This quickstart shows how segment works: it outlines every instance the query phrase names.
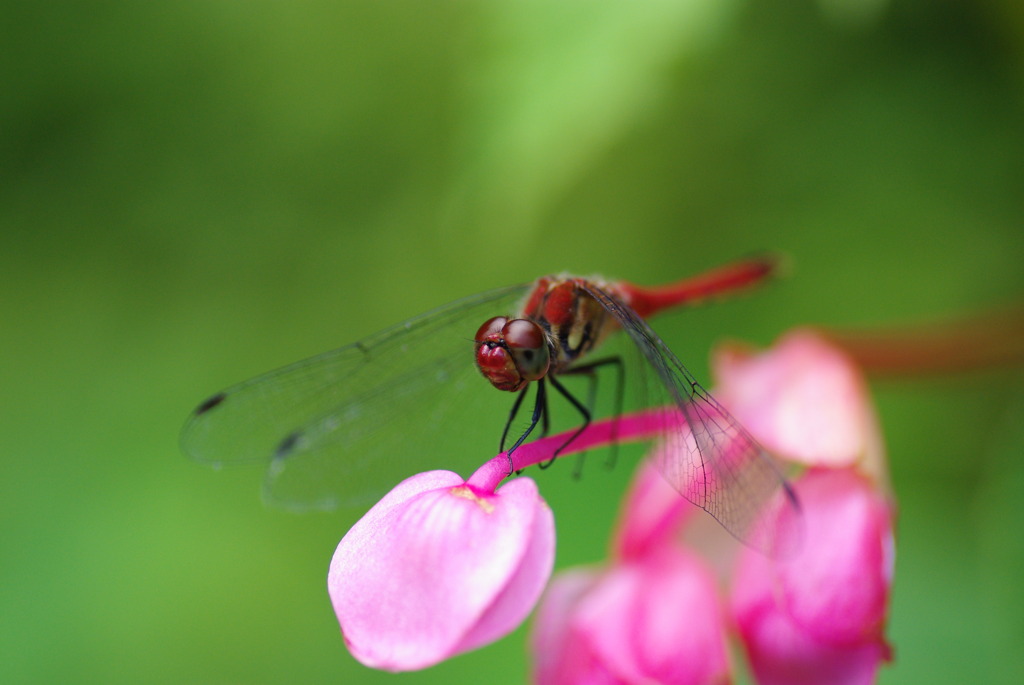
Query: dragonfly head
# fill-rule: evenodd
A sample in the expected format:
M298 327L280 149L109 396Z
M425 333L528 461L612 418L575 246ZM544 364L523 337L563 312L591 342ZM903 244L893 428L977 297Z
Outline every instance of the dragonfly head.
M494 317L483 324L478 330L475 337L476 350L475 361L482 374L499 390L517 391L530 382L541 379L548 371L551 357L546 337L542 328L534 322L527 319L510 319L506 317Z

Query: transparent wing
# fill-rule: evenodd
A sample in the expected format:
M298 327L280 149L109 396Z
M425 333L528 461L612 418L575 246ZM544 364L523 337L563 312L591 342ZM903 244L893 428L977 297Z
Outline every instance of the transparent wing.
M799 521L797 500L779 468L764 450L695 379L663 341L637 313L607 292L589 283L584 287L616 320L642 354L645 362L638 367L657 377L644 385L649 394L643 401L650 406L675 406L685 419L685 426L681 428L677 412L665 412L667 448L655 452L656 465L669 483L687 499L713 516L736 538L773 556L787 556L799 543Z
M494 290L457 301L346 346L275 370L217 393L195 408L181 432L181 448L193 458L216 465L259 460L268 463L263 495L270 503L294 509L328 509L369 504L406 477L431 468L464 469L478 466L496 451L501 418L507 414L511 395L496 391L475 371L473 337L478 327L491 316L514 314L529 285ZM466 442L473 427L493 426L488 444Z

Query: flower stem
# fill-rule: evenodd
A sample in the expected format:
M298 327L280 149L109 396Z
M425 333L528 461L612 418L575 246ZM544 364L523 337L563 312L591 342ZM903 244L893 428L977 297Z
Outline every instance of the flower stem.
M654 408L646 410L593 422L567 447L558 453L558 458L616 442L629 442L649 440L659 437L670 427L685 422L684 416L673 408ZM550 460L557 449L563 446L576 430L572 430L536 440L521 446L513 453L512 460L515 472ZM509 476L509 459L506 452L502 452L483 464L466 482L471 486L485 492L493 492L502 481Z

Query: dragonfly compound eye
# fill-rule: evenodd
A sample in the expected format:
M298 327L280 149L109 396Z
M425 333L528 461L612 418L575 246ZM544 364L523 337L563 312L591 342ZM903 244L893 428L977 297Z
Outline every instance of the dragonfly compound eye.
M498 390L513 391L520 389L528 382L520 373L504 339L503 330L508 321L507 317L494 317L483 324L478 330L475 337L476 348L475 357L476 365L484 377Z
M474 339L478 344L496 341L500 340L502 330L508 321L508 317L498 316L487 320L477 331Z
M502 330L504 340L519 372L524 379L528 381L538 380L546 375L549 369L550 357L547 340L541 327L532 321L525 319L514 319L505 324Z

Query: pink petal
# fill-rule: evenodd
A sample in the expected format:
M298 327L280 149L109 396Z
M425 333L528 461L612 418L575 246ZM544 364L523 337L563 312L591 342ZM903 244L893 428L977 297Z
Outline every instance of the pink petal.
M786 682L786 678L805 670L831 673L828 678L793 682L846 682L835 674L849 667L852 673L862 673L865 667L872 673L879 659L887 653L883 635L892 578L892 511L887 499L877 491L867 479L852 470L810 470L793 485L803 507L805 534L798 556L784 561L772 560L749 550L743 552L733 585L732 606L737 623L759 677L772 678L771 682Z
M576 624L586 630L595 653L609 668L629 682L656 683L675 685L725 682L728 678L728 666L725 649L724 622L714 581L710 573L696 557L678 548L666 547L638 562L614 567L598 587L581 602Z
M573 621L575 606L600 578L596 572L578 569L558 574L548 587L534 621L534 627L530 642L534 657L533 682L537 685L615 685L626 682L614 676L595 656L583 632L575 629Z
M349 649L356 658L368 666L397 671L424 668L463 651L477 647L514 629L530 612L550 574L554 555L554 527L552 515L529 478L516 479L490 495L470 488L457 474L437 470L407 479L386 496L347 533L334 553L328 578L329 593Z
M538 682L551 683L611 682L679 685L728 682L723 619L713 579L707 570L692 554L668 545L637 560L613 566L599 577L577 574L568 581L555 582L556 590L546 597L538 618L534 648L538 653Z
M759 354L751 354L731 346L718 350L712 362L717 380L715 395L760 443L779 456L812 465L848 466L863 457L872 439L873 422L864 383L858 371L844 354L811 331L798 330L788 334L769 350Z
M788 620L786 616L777 612L767 611L754 617L747 623L743 634L751 667L759 685L869 685L875 681L878 668L891 657L890 650L883 641L867 641L852 645L838 647L817 642Z
M472 650L495 641L517 627L528 615L536 604L552 572L555 553L554 521L552 511L538 498L539 506L533 521L533 529L529 533L529 544L520 564L506 586L496 598L478 623L457 648L458 653ZM509 495L506 491L514 483L510 483L499 491L501 495ZM532 484L532 479L522 479Z
M662 444L655 446L653 454L638 467L626 500L622 506L622 514L613 546L619 559L625 560L639 558L650 550L675 538L683 524L697 509L674 489L655 467L654 462L661 458L660 453L670 448Z

